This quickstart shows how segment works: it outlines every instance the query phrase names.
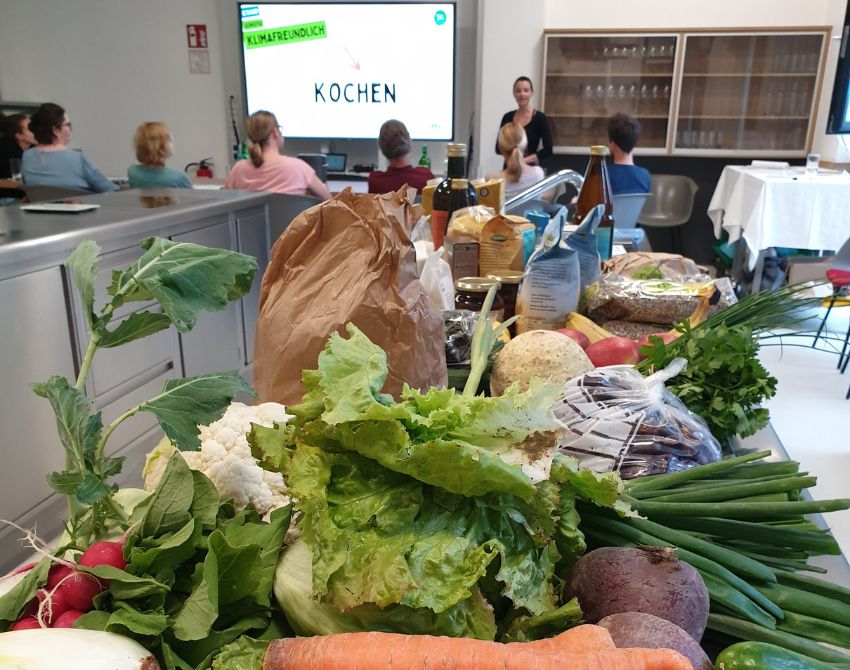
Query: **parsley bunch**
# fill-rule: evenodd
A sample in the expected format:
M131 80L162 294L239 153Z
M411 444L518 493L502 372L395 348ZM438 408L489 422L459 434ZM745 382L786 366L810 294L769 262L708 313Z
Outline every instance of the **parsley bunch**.
M713 328L692 328L685 322L679 327L683 332L679 339L665 346L660 338L653 337L651 343L640 350L647 357L641 364L642 371L663 369L677 356L688 360L688 368L666 383L667 388L681 399L686 406L705 420L715 437L724 443L736 434L745 437L753 434L766 425L769 418L768 410L759 406L764 400L775 395L777 380L769 374L757 358L759 343L751 328L743 325L728 326L721 324Z

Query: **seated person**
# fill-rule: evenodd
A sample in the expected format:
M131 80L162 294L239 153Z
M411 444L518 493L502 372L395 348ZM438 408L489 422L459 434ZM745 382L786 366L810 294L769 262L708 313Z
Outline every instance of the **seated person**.
M29 126L37 142L36 146L24 151L22 158L22 176L24 184L49 186L98 192L116 191L119 187L103 175L81 151L72 150L67 147L71 137L72 124L62 107L53 103L44 103L32 116Z
M269 191L280 194L311 195L325 200L330 198L331 194L310 165L299 159L283 155L282 151L284 142L276 117L268 111L258 111L250 116L246 122L246 133L250 141L249 148L249 158L237 162L230 171L225 183L225 188L258 191Z
M3 124L2 131L4 135L0 139L0 179L9 179L13 177L11 169L10 161L14 159L20 160L24 151L37 144L32 133L29 129L29 116L22 114L14 114L2 119Z
M406 126L400 121L392 119L385 122L381 127L378 140L379 148L388 161L387 171L372 171L368 178L368 193L385 193L397 190L405 185L415 189L421 194L423 188L429 180L435 177L427 167L411 165L409 158L411 150L411 140Z
M542 168L536 165L530 165L525 161L524 154L527 144L526 132L518 122L508 122L500 128L498 139L498 145L506 166L504 170L488 173L485 179L505 179L505 198L510 198L529 188L544 178L545 174Z
M140 164L129 166L128 171L128 188L193 188L187 173L165 167L165 160L173 155L173 138L167 126L161 122L146 122L139 125L133 140L136 157Z
M608 125L608 144L612 159L607 168L610 186L612 195L625 194L649 193L651 189L651 180L649 171L644 168L634 165L633 151L639 139L641 127L637 119L627 114L619 113L610 117Z

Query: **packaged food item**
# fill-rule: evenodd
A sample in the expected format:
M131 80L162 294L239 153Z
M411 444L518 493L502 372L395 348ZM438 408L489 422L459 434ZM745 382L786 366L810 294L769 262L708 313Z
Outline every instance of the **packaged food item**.
M505 181L501 179L488 180L490 181L476 180L472 182L477 194L479 204L487 206L493 209L495 213L501 214L504 210L505 196Z
M428 253L420 270L419 278L432 310L439 312L453 309L455 297L451 270L448 263L444 260L445 248L432 250Z
M485 224L495 216L495 211L490 207L479 204L475 206L463 208L454 212L450 220L446 235L446 239L479 241L481 232Z
M576 251L578 255L580 282L579 290L581 295L600 275L600 261L599 246L596 234L598 227L604 216L605 212L603 205L599 205L581 220L583 221L575 229L570 231L566 238L566 243L568 247Z
M464 277L455 281L455 308L470 310L478 313L483 306L487 293L492 286L500 286L499 281L488 277ZM494 321L500 322L504 320L504 302L497 291L488 317Z
M446 364L451 365L457 365L469 363L471 356L472 338L477 317L477 312L463 309L451 310L443 312L445 331L445 348Z
M650 279L645 280L631 279L615 273L601 275L599 280L589 287L585 294L587 315L598 324L613 320L661 324L671 324L687 317L695 311L704 296L712 296L716 290L713 280L707 279L700 281L682 283L668 280ZM734 294L725 296L715 309L725 307L734 302Z
M479 266L481 275L485 275L509 271L522 271L527 261L533 252L535 245L535 228L531 223L522 217L496 215L485 224L480 235L480 253Z
M575 311L578 305L580 278L578 253L564 244L564 216L560 215L551 220L544 233L544 237L527 264L517 298L516 312L520 317L516 324L516 332L520 334L532 330L553 330L563 327L568 313Z
M582 466L599 472L618 471L624 480L645 475L673 472L720 460L721 448L702 419L688 410L674 395L665 389L664 383L684 369L687 363L684 359L674 359L667 368L645 378L631 366L615 366L596 369L565 383L564 398L553 407L553 412L567 427L566 435L559 444L559 450L580 460Z
M678 282L703 281L711 278L692 260L677 254L650 252L629 252L603 261L602 269L603 273L615 273L628 278L639 279L665 279Z
M616 336L638 340L643 337L670 330L670 324L662 324L644 323L628 321L612 320L601 324L604 329Z
M502 272L488 275L488 278L494 279L500 282L500 287L498 294L504 305L504 320L507 320L515 315L516 311L516 302L518 294L519 286L524 276L524 272ZM507 327L512 338L516 333L515 323Z
M383 194L356 194L349 190L298 215L276 241L262 282L254 359L254 386L261 402L299 403L305 394L299 371L314 369L330 334L352 323L387 353L389 374L383 390L398 397L405 383L421 389L447 384L443 316L432 308L417 274L415 251L409 237L414 222L407 189Z

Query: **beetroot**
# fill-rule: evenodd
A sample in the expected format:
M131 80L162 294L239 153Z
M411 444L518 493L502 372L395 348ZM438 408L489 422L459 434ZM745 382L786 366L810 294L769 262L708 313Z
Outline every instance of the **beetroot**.
M649 614L637 612L608 615L597 623L608 630L617 648L664 648L676 650L690 660L694 670L713 670L713 664L698 642L678 626L662 618Z
M593 624L606 616L628 612L640 612L651 614L674 623L699 642L705 629L709 608L709 597L703 580L693 567L679 560L672 548L630 548L604 547L590 552L576 562L571 573L567 594L568 598L577 597L586 621Z

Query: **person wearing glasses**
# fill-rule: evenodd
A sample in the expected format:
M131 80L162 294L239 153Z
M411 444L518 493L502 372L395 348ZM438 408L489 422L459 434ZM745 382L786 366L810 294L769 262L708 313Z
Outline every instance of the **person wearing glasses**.
M257 111L246 120L246 133L250 141L249 148L249 158L237 162L230 171L225 183L225 188L255 191L268 191L281 194L310 195L326 200L331 198L331 194L310 165L299 159L282 154L284 139L275 115L267 111Z
M107 192L117 190L118 186L108 179L82 152L67 148L71 138L72 125L64 109L60 106L53 103L45 103L32 115L29 126L38 144L23 153L21 167L23 182L28 185L51 186L97 192Z

